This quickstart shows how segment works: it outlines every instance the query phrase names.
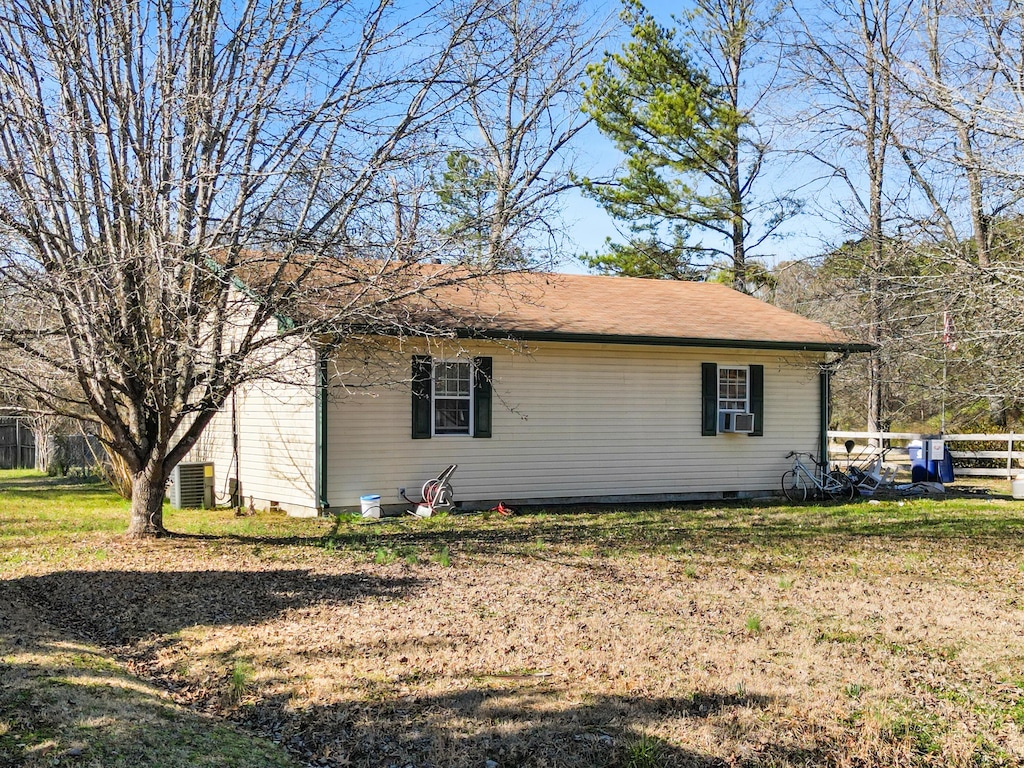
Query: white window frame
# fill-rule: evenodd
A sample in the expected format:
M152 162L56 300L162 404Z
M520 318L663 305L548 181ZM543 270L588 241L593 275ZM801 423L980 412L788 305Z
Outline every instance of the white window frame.
M472 437L474 433L474 397L475 367L472 360L462 358L432 359L431 378L431 437ZM466 401L468 413L467 426L466 430L438 432L437 411L438 399L445 400L451 400ZM466 394L459 394L455 395L447 394L438 395L437 389L439 369L451 364L464 365L468 367L468 390Z
M719 365L717 373L717 399L718 413L750 413L750 373L749 366L727 365ZM740 398L722 397L723 374L727 372L738 372L743 371L744 377L743 385L744 389L744 396L742 400L742 407L738 408L732 407L723 407L723 402L735 403L740 401Z

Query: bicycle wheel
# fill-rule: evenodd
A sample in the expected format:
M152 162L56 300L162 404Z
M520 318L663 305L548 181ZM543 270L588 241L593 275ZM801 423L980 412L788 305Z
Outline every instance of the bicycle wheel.
M801 501L805 501L807 497L807 486L803 479L798 473L793 470L788 470L782 477L782 489L787 499L794 502Z
M827 478L827 492L830 497L836 500L848 501L852 501L857 493L857 489L851 478L841 471L835 470L828 473Z
M859 496L859 491L857 485L851 477L845 473L841 473L845 486L844 495L841 497L846 501L852 501Z

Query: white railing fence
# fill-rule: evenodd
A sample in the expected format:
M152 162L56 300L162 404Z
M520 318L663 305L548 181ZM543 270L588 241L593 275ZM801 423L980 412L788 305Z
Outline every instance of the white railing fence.
M955 475L959 477L973 476L1012 479L1017 475L1024 473L1024 434L1005 433L995 434L937 434L890 432L858 432L829 430L828 434L830 459L843 466L848 459L855 463L863 464L871 460L882 446L888 447L885 457L886 463L899 465L901 470L910 471L910 462L907 445L914 440L944 440L953 460ZM848 456L844 445L847 440L853 440L855 445ZM971 449L970 445L977 445L977 450Z

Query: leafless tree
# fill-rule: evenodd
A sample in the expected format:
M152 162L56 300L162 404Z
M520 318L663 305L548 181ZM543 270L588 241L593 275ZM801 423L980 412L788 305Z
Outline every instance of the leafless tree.
M888 295L882 280L892 254L887 235L895 128L898 118L896 103L897 87L891 65L900 55L909 31L909 5L888 0L857 0L851 3L827 0L812 9L793 3L790 9L797 22L794 32L799 38L789 59L796 75L796 84L808 100L808 111L799 118L811 127L813 138L804 150L828 168L834 177L845 181L853 207L844 222L854 239L863 239L867 246L862 268L866 324L865 340L879 348L868 359L868 430L879 430L884 418L884 387L887 374L881 350Z
M527 251L542 253L556 231L558 196L574 185L570 178L572 141L588 122L579 109L582 94L579 83L589 61L609 29L608 20L596 15L586 0L498 0L491 13L453 57L454 80L467 96L466 108L453 114L455 147L474 161L489 188L482 222L467 222L472 231L487 231L486 258L490 264L521 265L535 261ZM456 0L452 13L464 17L474 0Z
M956 363L975 371L977 392L988 400L992 423L1005 425L1007 405L1014 392L1021 393L1019 365L1007 360L1008 336L1017 337L1022 329L1016 319L1021 308L1020 221L1024 199L1024 94L1020 42L1024 29L1024 12L1017 3L1000 0L930 0L917 7L916 44L900 62L899 81L904 92L908 126L897 145L919 193L926 204L916 231L947 274L944 305L956 318L961 340Z
M1005 47L1005 35L1012 35L1011 26L1021 27L1020 13L1007 15L988 0L929 0L915 9L915 43L894 66L903 93L907 127L896 144L918 189L927 202L927 214L920 219L923 229L932 231L947 248L959 244L968 247L960 256L985 270L992 262L992 223L1021 199L1020 169L1021 141L1016 132L1016 118L1007 115L1007 95L1012 102L1016 66ZM1015 125L1007 125L1008 116Z
M0 229L7 300L19 308L0 319L0 344L17 354L1 358L23 387L52 412L94 419L133 481L130 535L160 535L165 481L236 385L262 374L312 338L299 309L328 290L335 297L332 327L411 332L408 315L387 308L438 283L466 278L465 268L419 270L402 240L411 230L405 221L391 233L380 229L391 217L390 172L415 154L415 138L456 109L459 92L449 81L455 65L465 68L465 50L492 9L468 3L458 17L418 4L419 15L399 14L387 1L269 0L108 3L97 1L0 0ZM509 210L526 205L526 178ZM525 110L536 94L514 90ZM53 383L73 381L74 397ZM523 139L509 135L515 159ZM425 238L419 254L433 255Z

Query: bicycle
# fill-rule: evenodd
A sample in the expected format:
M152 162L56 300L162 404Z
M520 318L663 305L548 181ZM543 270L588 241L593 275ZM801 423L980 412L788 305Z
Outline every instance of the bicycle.
M789 501L804 501L810 498L823 497L838 500L852 501L857 494L856 486L846 474L838 470L830 469L829 465L818 461L811 453L791 451L785 458L794 458L793 467L782 475L782 490ZM800 458L807 457L814 465L813 472Z

